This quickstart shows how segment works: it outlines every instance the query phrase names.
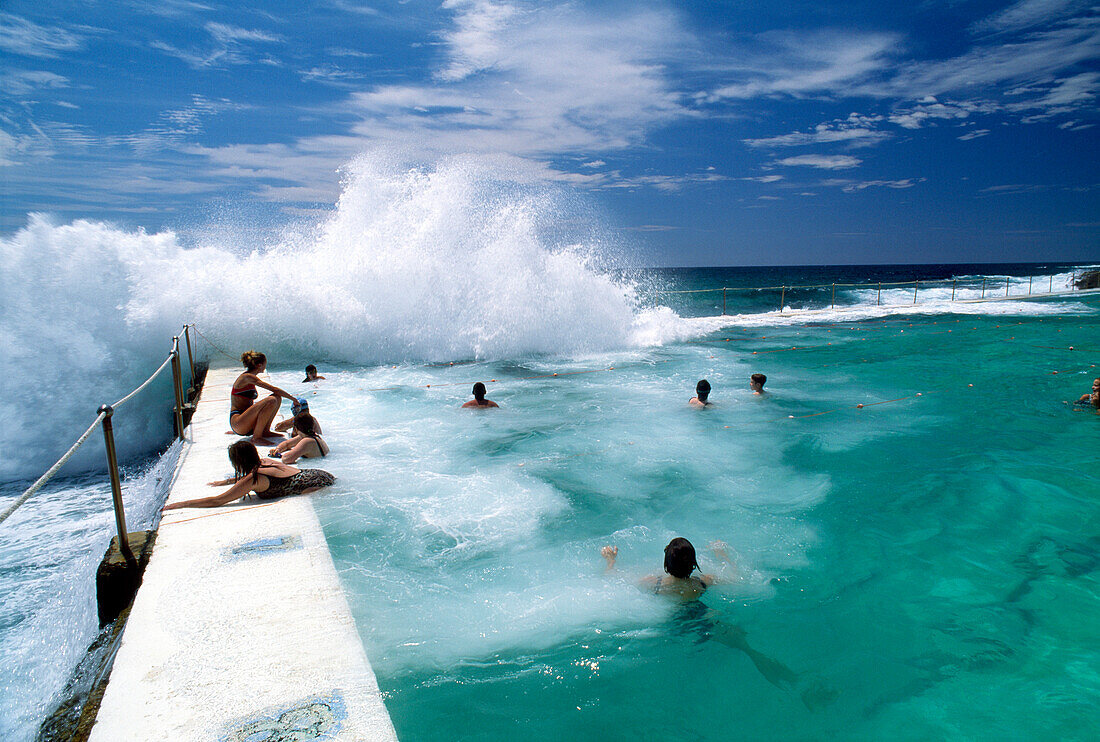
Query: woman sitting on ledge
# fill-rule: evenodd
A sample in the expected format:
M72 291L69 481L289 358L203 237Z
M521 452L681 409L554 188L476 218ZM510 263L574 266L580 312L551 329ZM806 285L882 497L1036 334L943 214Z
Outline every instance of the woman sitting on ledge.
M248 441L238 441L228 447L228 455L236 473L235 478L207 483L211 486L233 485L227 491L219 495L167 504L162 510L169 510L193 507L215 507L227 504L254 491L260 499L268 500L290 495L311 493L334 483L335 477L328 472L318 469L302 470L275 460L260 457L254 444Z
M230 427L232 432L238 435L249 436L254 443L265 443L271 445L278 443L282 438L269 428L280 407L280 397L295 401L295 396L258 378L257 374L266 370L267 359L265 355L250 349L241 355L241 361L246 369L233 383L230 395L231 404L230 419ZM258 396L257 385L273 393L261 401L254 402Z

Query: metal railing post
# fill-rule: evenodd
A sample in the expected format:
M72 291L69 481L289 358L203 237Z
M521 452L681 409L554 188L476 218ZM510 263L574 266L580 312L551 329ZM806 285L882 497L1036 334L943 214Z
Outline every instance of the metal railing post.
M1030 296L1032 293L1032 283L1033 277L1029 275L1029 284L1028 295Z
M727 289L724 287L722 291L722 316L726 315L726 293Z
M881 282L878 282L877 296L876 301L876 305L881 305Z
M127 563L134 564L136 560L128 542L128 535L121 490L121 486L114 440L112 420L113 409L110 405L104 404L99 408L97 412L105 415L102 423L104 434L106 454L112 493L112 497L118 534L120 551Z
M1050 278L1048 289L1048 293L1053 293L1052 287L1053 281L1053 275L1051 275Z
M1006 294L1005 292L1006 299L1009 295L1010 281L1011 281L1010 277L1006 277Z
M782 285L781 290L781 297L779 309L780 313L782 313L784 308L785 302L785 295L786 287Z
M952 293L951 302L955 301L957 281L956 277L955 279L953 279L952 289Z
M172 361L173 381L175 400L175 417L177 436L178 439L183 439L184 435L182 418L183 398L181 372L178 344L178 337L173 337Z
M835 281L832 285L831 306L831 308L835 308L835 285L836 287Z
M192 347L189 334L189 325L185 324L183 327L188 352L190 373L190 382L188 386L188 397L192 394L195 388L195 383L196 373L193 358Z
M919 285L919 280L917 280L916 282L915 280L913 304L916 305L917 301L917 293Z
M986 278L983 278L982 288L981 299L984 299L986 287Z

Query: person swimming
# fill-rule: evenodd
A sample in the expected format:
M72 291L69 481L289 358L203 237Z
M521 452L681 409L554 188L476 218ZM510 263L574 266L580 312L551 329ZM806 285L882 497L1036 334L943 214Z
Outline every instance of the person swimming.
M711 390L711 386L706 379L701 379L696 386L696 396L689 400L689 405L696 407L705 407L713 404L708 401L709 394Z
M803 681L797 673L778 661L752 648L745 639L746 633L741 627L723 622L714 611L699 600L710 587L736 580L736 567L729 554L727 545L718 541L711 543L710 547L716 558L723 562L723 575L693 574L699 567L694 546L686 538L678 537L672 539L664 549L664 575L652 575L642 578L638 585L648 592L675 601L679 606L672 625L673 633L680 635L694 634L699 642L713 640L744 653L765 679L777 687L787 691L797 691L806 707L813 710L834 699L836 693L818 680ZM606 545L599 550L606 562L606 572L615 571L618 547Z
M766 394L764 387L765 382L766 383L767 379L766 375L759 373L755 373L750 376L750 388L753 392L754 395L762 395Z
M315 365L311 364L305 367L305 372L306 376L302 383L308 383L320 380L324 380L326 377L322 375L318 375L317 369Z
M486 390L484 383L480 382L476 382L473 386L472 393L475 398L463 404L461 408L498 408L498 404L485 398Z
M1093 382L1091 392L1085 394L1080 397L1075 404L1082 405L1086 405L1090 404L1100 410L1100 378L1096 378Z
M268 500L291 495L312 493L335 482L335 476L320 469L299 469L282 462L260 457L255 445L248 441L241 440L229 445L228 455L236 474L235 478L209 482L210 486L232 485L228 490L218 495L172 503L163 507L164 511L195 507L216 507L230 503L254 491L259 499Z
M329 448L316 429L316 421L308 411L300 411L293 419L293 436L272 449L269 453L272 457L280 458L283 463L292 464L299 458L319 458L328 455Z
M280 397L295 401L293 395L260 379L257 375L266 371L267 361L265 354L250 350L242 354L241 361L246 370L233 383L230 394L231 407L230 416L230 428L232 433L244 436L250 436L253 443L272 444L277 443L280 438L270 427L280 407ZM257 385L273 393L269 396L255 402L258 396Z

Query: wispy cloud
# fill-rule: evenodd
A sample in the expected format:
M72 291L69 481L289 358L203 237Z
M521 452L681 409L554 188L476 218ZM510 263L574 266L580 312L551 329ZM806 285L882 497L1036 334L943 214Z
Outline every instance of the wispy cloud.
M957 137L958 140L963 141L968 141L988 135L991 131L987 129L976 129Z
M239 65L255 63L272 63L271 57L254 57L248 47L254 43L277 43L283 41L281 36L258 30L242 28L218 22L207 22L204 28L211 38L212 43L207 49L182 49L162 41L153 41L151 47L183 61L194 69L225 65Z
M1089 5L1089 3L1078 0L1020 0L1014 4L989 16L974 24L973 29L977 33L1017 31L1048 23Z
M907 189L927 180L923 178L908 178L897 180L873 180L861 181L842 179L831 179L821 182L820 185L826 187L839 187L844 193L855 193L866 189L883 187L893 189Z
M22 97L43 89L53 89L69 87L70 83L66 77L45 71L13 71L0 75L0 90L14 97Z
M862 116L853 114L847 119L819 124L810 131L789 133L772 137L742 140L751 147L760 148L769 148L810 145L828 143L845 143L851 146L869 146L890 137L890 133L872 128L884 118L880 116Z
M809 167L832 170L853 168L858 166L863 162L859 158L843 155L829 155L807 154L776 160L775 165Z
M59 58L63 53L80 50L84 43L84 38L70 30L56 26L43 26L9 13L0 13L0 49L19 55L44 58Z

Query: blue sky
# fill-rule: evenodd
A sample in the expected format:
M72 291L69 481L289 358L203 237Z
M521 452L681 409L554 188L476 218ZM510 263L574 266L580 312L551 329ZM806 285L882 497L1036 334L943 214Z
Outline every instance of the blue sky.
M329 210L339 194L339 167L360 152L382 150L424 166L451 153L475 153L498 159L520 178L578 191L601 215L605 226L649 264L696 265L1100 260L1100 115L1100 10L1090 2L1066 0L784 3L721 2L490 2L482 0L219 3L194 0L79 2L8 0L0 7L0 171L3 176L0 233L11 235L32 211L189 233L218 218L272 224Z

